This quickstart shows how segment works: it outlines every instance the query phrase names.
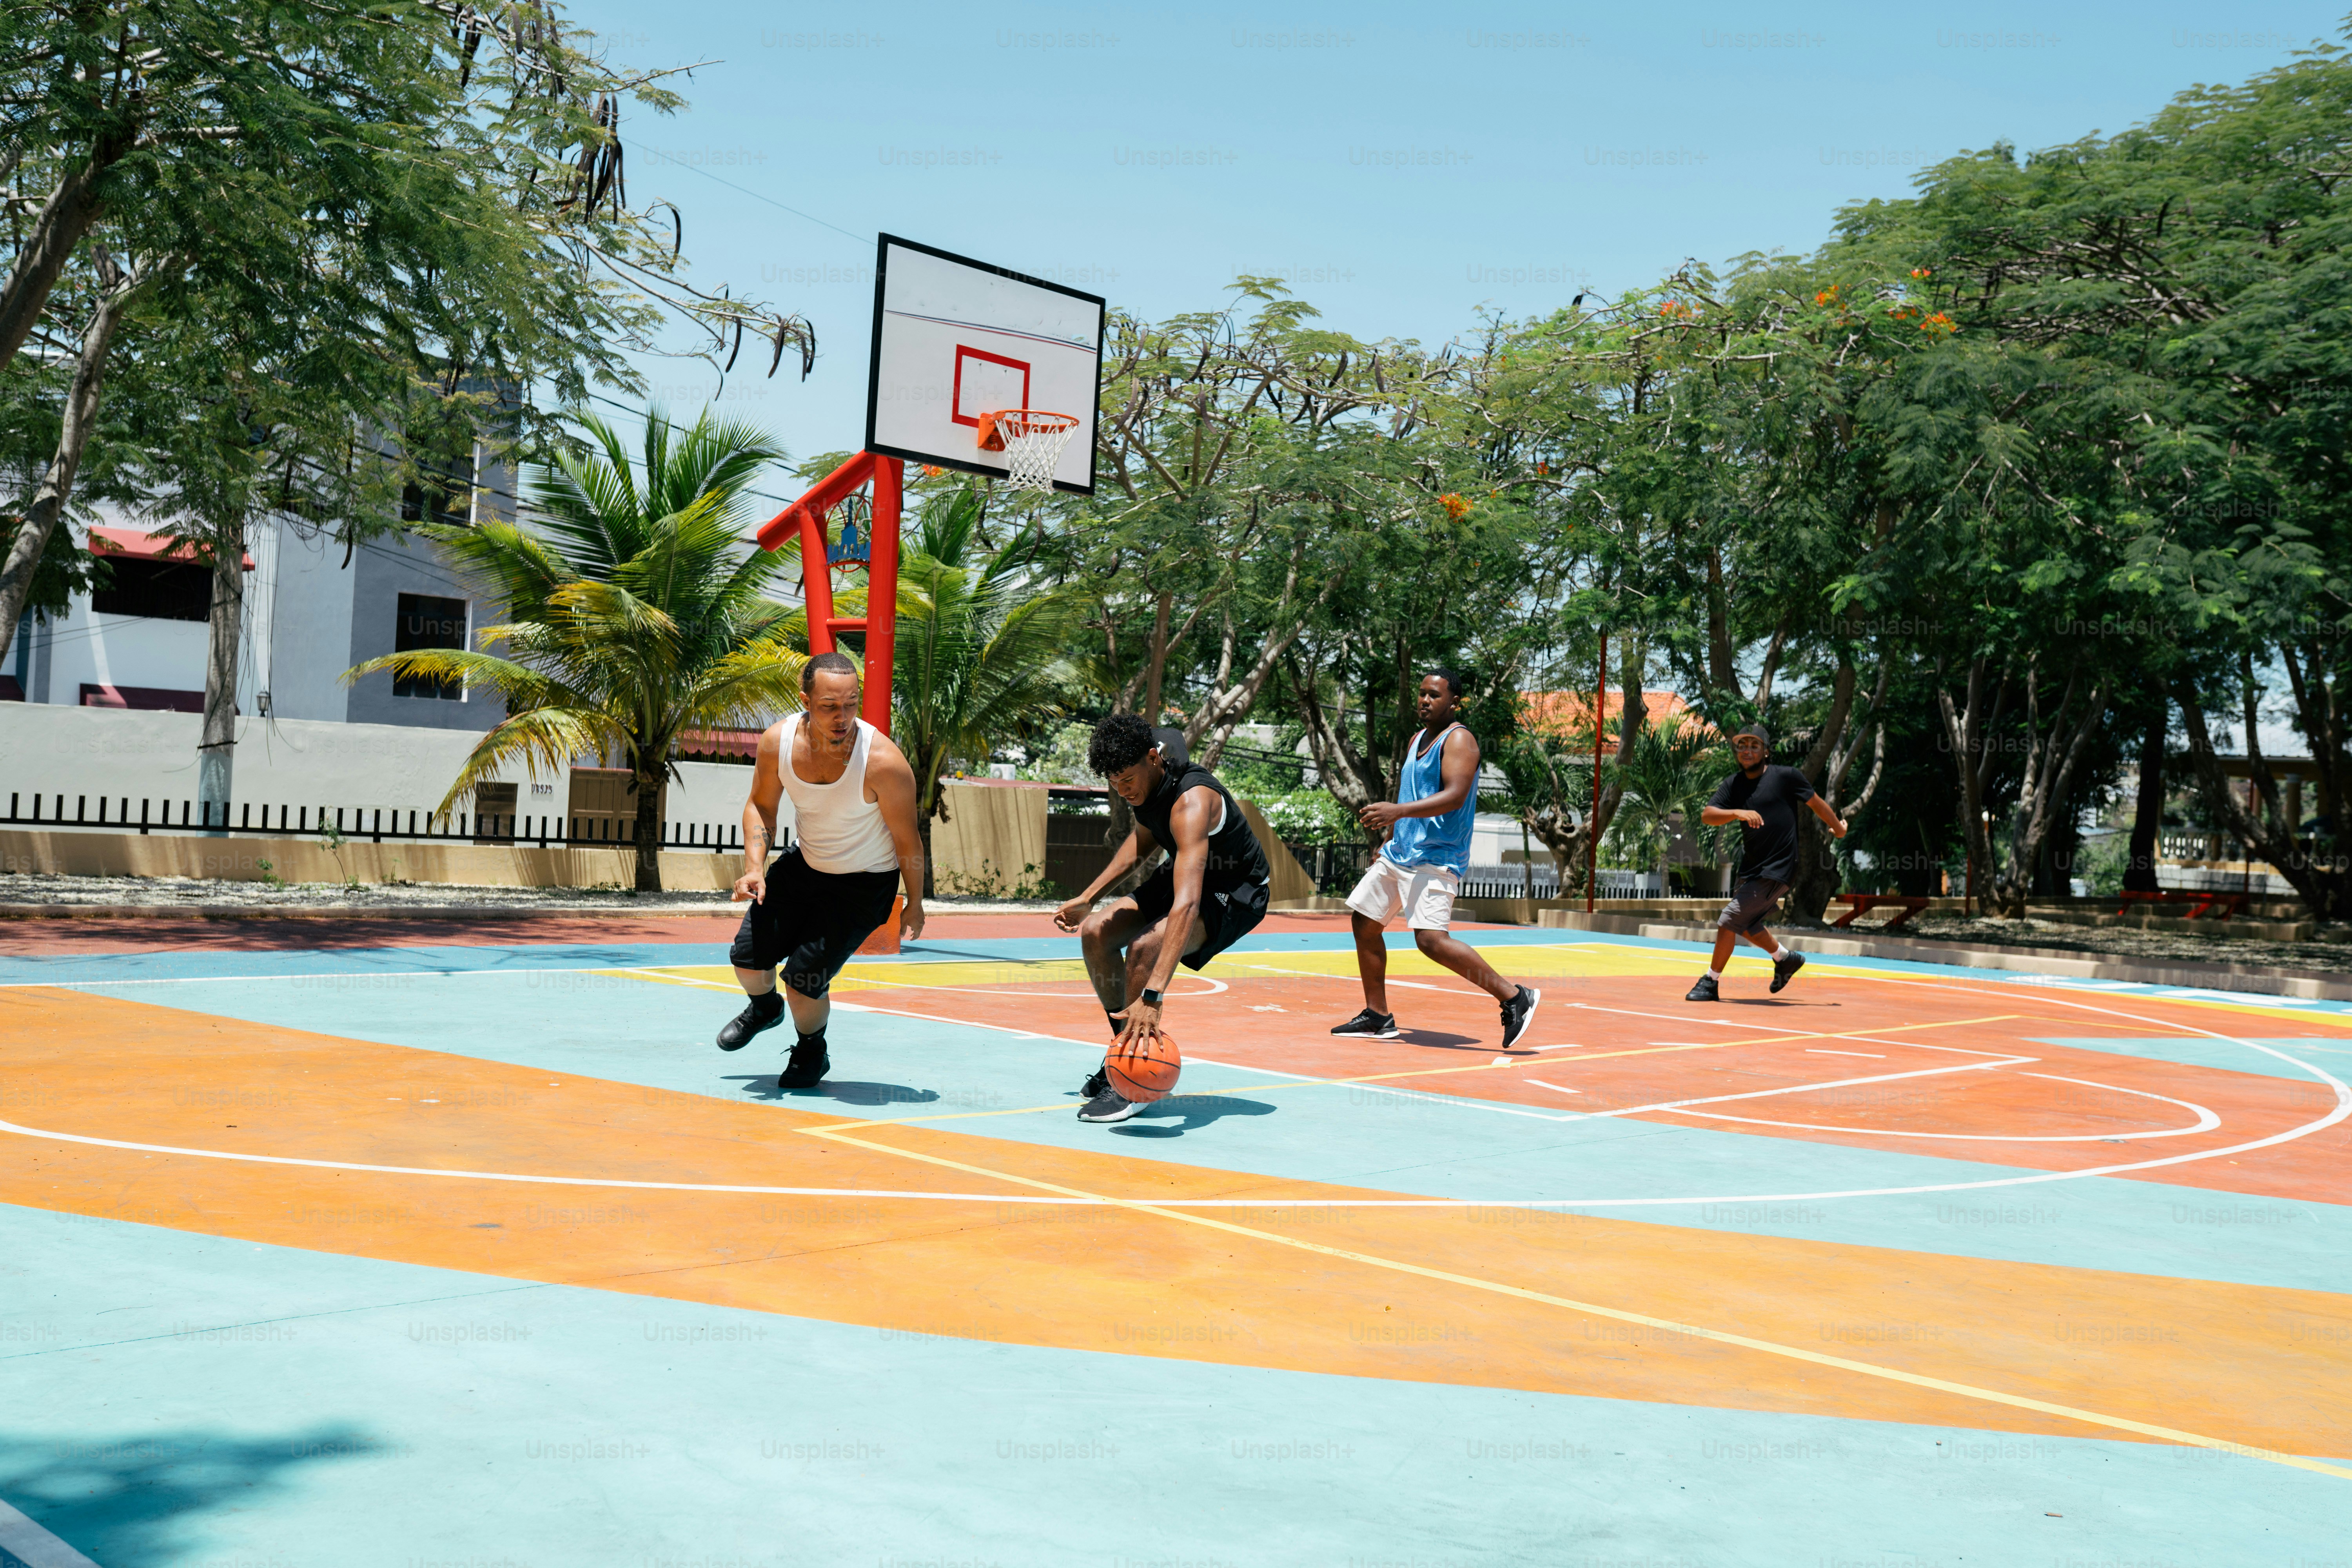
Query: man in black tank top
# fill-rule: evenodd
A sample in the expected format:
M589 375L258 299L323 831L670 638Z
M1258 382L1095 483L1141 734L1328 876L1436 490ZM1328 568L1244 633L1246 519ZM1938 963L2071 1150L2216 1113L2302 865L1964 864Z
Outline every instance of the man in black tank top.
M1117 713L1097 725L1090 742L1089 763L1131 807L1138 826L1085 892L1065 903L1055 916L1057 926L1079 933L1090 979L1106 1010L1115 1040L1129 1044L1158 1034L1164 991L1179 960L1197 970L1258 924L1270 903L1270 868L1238 802L1211 773L1190 761L1181 732L1151 727L1137 715ZM1122 1121L1141 1108L1117 1094L1100 1069L1086 1081L1082 1121ZM1093 901L1156 847L1168 853L1169 860L1133 893L1097 911Z

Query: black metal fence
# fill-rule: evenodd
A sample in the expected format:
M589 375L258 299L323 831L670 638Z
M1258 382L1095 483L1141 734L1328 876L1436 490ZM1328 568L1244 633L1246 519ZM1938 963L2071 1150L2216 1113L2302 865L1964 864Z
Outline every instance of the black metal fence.
M170 832L340 837L347 840L447 842L512 846L623 847L634 845L635 823L632 818L453 813L437 818L430 810L178 801L139 798L134 820L132 797L76 795L68 816L66 795L32 794L27 816L20 793L10 793L8 814L0 826L90 828L140 833ZM663 849L740 852L740 828L730 825L663 823L659 839Z

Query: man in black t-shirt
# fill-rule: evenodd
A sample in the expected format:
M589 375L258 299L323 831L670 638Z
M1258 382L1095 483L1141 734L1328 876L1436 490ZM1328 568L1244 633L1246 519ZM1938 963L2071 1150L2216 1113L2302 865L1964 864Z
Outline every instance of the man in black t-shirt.
M1114 714L1097 726L1089 744L1089 763L1130 806L1137 826L1090 885L1055 911L1056 926L1078 932L1087 966L1115 1041L1135 1046L1159 1032L1164 991L1179 961L1198 971L1263 920L1270 901L1270 865L1238 803L1211 772L1190 761L1181 731L1154 728L1136 714ZM1122 1121L1142 1108L1118 1095L1100 1068L1083 1085L1080 1120L1096 1122ZM1093 901L1156 849L1167 852L1168 862L1130 894L1097 911Z
M1805 963L1802 955L1781 947L1761 922L1793 880L1798 858L1799 806L1809 806L1836 837L1843 838L1848 826L1815 792L1799 769L1768 763L1770 738L1759 726L1748 726L1733 736L1733 748L1741 770L1725 781L1700 816L1707 826L1740 822L1746 829L1734 893L1719 915L1711 969L1690 989L1686 1000L1719 1001L1718 981L1741 932L1771 954L1775 963L1770 991L1778 994Z

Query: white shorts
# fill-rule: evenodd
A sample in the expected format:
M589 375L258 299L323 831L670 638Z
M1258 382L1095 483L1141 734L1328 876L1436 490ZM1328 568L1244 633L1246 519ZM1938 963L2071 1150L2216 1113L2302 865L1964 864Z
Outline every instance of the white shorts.
M1348 908L1370 920L1384 923L1401 911L1406 915L1408 929L1448 930L1460 881L1459 876L1449 868L1429 865L1401 867L1384 856L1378 856L1347 900Z

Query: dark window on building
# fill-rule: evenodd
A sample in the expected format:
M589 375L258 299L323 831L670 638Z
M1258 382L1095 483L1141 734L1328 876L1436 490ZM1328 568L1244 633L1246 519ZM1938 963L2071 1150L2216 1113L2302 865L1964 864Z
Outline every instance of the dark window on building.
M464 648L467 630L467 603L464 599L404 594L398 595L398 615L394 652ZM461 683L399 674L394 677L394 691L396 696L451 700L461 699Z
M400 510L401 521L464 525L470 521L470 502L474 476L468 465L456 465L446 468L428 468L417 481L404 485Z
M188 563L116 556L106 561L110 580L92 593L91 608L100 614L202 622L208 619L212 587L211 574L203 566Z

